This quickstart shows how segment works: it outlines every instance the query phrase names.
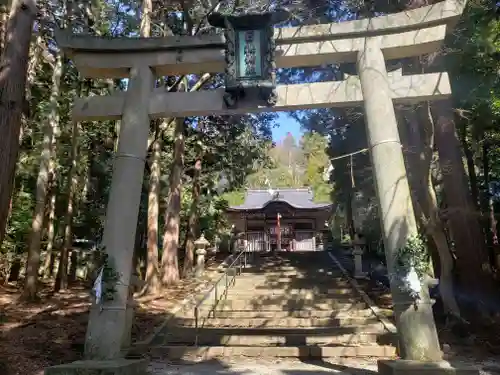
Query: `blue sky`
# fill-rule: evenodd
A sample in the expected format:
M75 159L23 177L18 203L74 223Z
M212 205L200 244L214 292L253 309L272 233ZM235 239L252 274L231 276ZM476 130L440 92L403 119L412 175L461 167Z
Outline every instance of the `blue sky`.
M292 134L297 141L299 140L303 133L300 128L300 124L292 118L288 116L286 112L278 112L278 118L276 122L279 126L272 129L273 136L273 140L277 142L281 140L285 137L288 132L292 133Z

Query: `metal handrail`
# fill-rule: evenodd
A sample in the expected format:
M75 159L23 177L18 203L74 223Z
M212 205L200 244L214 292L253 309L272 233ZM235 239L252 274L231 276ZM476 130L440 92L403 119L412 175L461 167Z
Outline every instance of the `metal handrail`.
M213 294L214 298L214 302L206 317L206 318L210 318L210 314L215 319L215 312L218 305L222 298L226 299L227 297L229 287L235 285L235 279L237 275L241 275L243 268L246 268L248 261L248 257L254 255L254 252L248 252L248 244L245 249L241 250L226 269L223 274L203 296L196 304L194 308L195 328L196 332L195 341L195 346L197 346L198 340L200 314L200 308ZM234 270L237 271L229 275L230 270ZM219 293L221 287L223 288L222 293Z

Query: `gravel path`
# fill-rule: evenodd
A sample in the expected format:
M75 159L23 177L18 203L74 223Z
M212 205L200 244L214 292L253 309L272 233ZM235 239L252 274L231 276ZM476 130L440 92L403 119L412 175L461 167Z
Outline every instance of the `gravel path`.
M155 375L263 375L317 375L330 374L369 375L376 374L376 364L367 362L354 364L354 362L341 364L332 362L322 361L315 361L305 363L298 360L288 359L281 361L276 360L270 361L266 360L244 359L231 361L221 360L215 360L196 363L190 362L181 364L153 362L150 367L150 374Z
M377 374L376 360L342 359L336 359L320 361L303 362L293 359L277 360L249 359L243 358L230 361L224 360L214 360L199 362L152 362L150 366L150 375L186 375L324 375L328 374L351 375L373 375ZM500 361L494 359L479 361L464 358L459 360L455 358L452 362L455 364L459 363L465 366L476 366L480 368L480 375L500 375Z

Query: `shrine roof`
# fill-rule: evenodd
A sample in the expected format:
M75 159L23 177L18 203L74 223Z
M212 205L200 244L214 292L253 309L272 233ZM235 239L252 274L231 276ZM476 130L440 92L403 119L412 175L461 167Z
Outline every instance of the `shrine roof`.
M247 190L245 200L243 204L235 206L232 206L228 209L237 211L242 210L258 210L263 208L269 204L275 202L284 202L297 209L328 209L333 205L329 203L317 203L313 202L313 192L307 188L301 188L289 189L273 189L271 194L269 189L251 189Z

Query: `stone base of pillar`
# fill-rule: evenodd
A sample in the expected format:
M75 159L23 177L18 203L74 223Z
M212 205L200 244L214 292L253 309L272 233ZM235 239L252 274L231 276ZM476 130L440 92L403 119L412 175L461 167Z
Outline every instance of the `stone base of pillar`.
M406 360L380 360L377 362L378 368L378 374L383 375L479 375L480 373L478 368L465 366L455 367L448 362L444 361L438 362L425 362Z
M137 306L137 302L133 300L129 300L127 304L126 317L126 326L124 335L122 343L122 349L126 349L130 348L132 342L131 333L135 314L135 310Z
M142 359L133 359L135 360L121 359L109 360L104 360L100 361L96 360L84 360L50 367L45 369L45 375L115 375L147 375L148 360Z

